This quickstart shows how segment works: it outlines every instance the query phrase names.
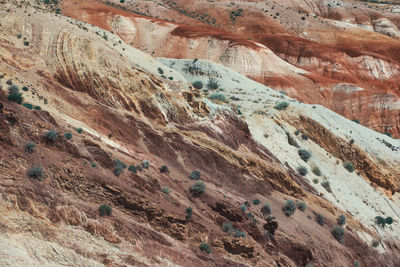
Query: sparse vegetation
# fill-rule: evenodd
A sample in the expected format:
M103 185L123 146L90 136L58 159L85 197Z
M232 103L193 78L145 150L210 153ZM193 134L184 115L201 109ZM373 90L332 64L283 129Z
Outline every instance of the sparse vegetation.
M199 180L201 177L201 171L199 170L194 170L196 171L192 171L189 175L189 178L195 180Z
M206 243L201 243L199 247L201 251L203 251L207 253L208 254L212 253L211 252L211 249L209 245Z
M340 226L335 226L331 231L331 233L333 236L338 242L342 244L344 240L343 241L343 237L345 233L344 229Z
M296 207L296 206L293 200L287 200L285 204L282 208L282 210L285 215L289 217L293 215L295 213Z
M199 196L205 192L206 186L204 182L200 181L196 181L194 185L190 188L190 190L194 196Z
M203 84L202 81L194 81L196 82L192 82L194 83L192 84L194 88L198 89L199 90L203 88Z
M29 153L33 153L34 152L36 148L36 144L33 142L27 142L24 148L24 151Z
M207 81L207 85L206 85L209 90L215 90L219 88L220 86L219 82L214 78L209 78L208 83Z
M297 206L299 210L303 212L306 211L307 207L305 202L301 201L302 202L299 202Z
M72 133L68 132L64 134L64 136L67 140L71 140L73 136L72 137Z
M298 154L302 160L306 162L310 159L312 154L311 153L310 151L303 149L299 149L298 152Z
M46 132L44 136L47 141L50 142L55 142L58 138L58 133L54 130L50 130Z
M275 109L279 110L283 110L287 108L289 105L289 103L285 101L280 101L282 102L278 102L275 106Z
M169 173L169 171L168 166L164 165L162 166L161 166L159 170L160 170L161 173Z
M342 214L338 216L337 220L337 224L341 226L345 225L346 221L346 216L343 214Z
M304 176L308 173L308 169L304 166L299 166L297 169L298 173L303 176Z
M40 166L34 166L36 167L32 167L28 172L28 176L32 178L34 178L40 181L42 181L43 180L44 172L42 167Z
M261 209L262 214L265 215L269 215L271 214L271 210L270 205L266 203L266 205L265 203Z
M319 214L318 215L317 213L316 218L317 223L321 225L322 227L325 223L325 221L323 215Z
M350 162L345 162L347 163L343 163L345 164L343 165L345 169L346 169L350 172L353 172L355 168L354 169L354 165Z
M134 165L130 165L128 168L129 171L135 173L137 173L137 167Z
M312 172L317 176L321 176L322 174L319 168L320 167L315 166L312 168Z
M109 205L105 204L102 204L99 208L99 215L102 216L110 216L112 213L112 209Z
M118 176L123 173L125 169L128 166L125 163L118 159L115 159L114 162L114 175L117 176Z

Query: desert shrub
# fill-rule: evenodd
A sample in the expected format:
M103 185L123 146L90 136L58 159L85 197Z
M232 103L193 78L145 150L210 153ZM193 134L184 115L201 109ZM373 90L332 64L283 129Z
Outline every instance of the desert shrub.
M321 186L325 188L325 190L326 190L331 193L332 192L329 181L325 181L321 183Z
M192 171L189 175L189 178L195 180L199 180L201 177L201 171L199 170L194 170L196 171Z
M39 106L34 106L34 110L41 110L41 107Z
M194 81L196 82L192 82L194 83L192 84L194 88L199 89L199 90L203 88L203 83L200 81Z
M355 123L359 124L361 122L357 119L352 119L351 121L355 122Z
M312 155L310 151L303 149L299 149L298 152L298 154L302 160L306 162L310 159L311 155Z
M186 220L191 220L192 218L193 209L191 207L187 207L185 211L186 211Z
M275 106L275 109L279 110L283 110L287 108L289 105L289 103L285 101L280 101L282 102L278 102Z
M24 151L29 153L33 153L34 152L36 148L36 144L33 142L27 142L24 148Z
M196 181L194 185L190 188L190 190L194 196L199 196L205 192L206 187L204 182L200 181Z
M170 194L171 190L167 187L163 187L161 190L162 192L166 194Z
M353 172L355 168L354 167L352 163L350 162L345 162L347 163L343 163L345 164L343 165L345 169L346 169L350 172Z
M376 215L375 220L376 223L384 228L386 225L386 221L383 217L379 216L377 216Z
M136 167L138 171L142 171L143 169L141 165L136 165Z
M101 204L103 205L100 205L99 210L99 215L102 216L110 216L112 213L112 209L109 205L105 204Z
M320 176L321 176L322 173L321 173L320 169L316 166L315 165L312 169L312 171L315 175Z
M216 100L225 101L226 99L225 95L224 95L220 93L215 93L211 94L209 98L213 100Z
M28 87L24 86L23 85L22 90L26 92L27 91L29 90Z
M18 86L12 85L10 87L9 85L7 99L12 102L15 102L19 104L22 104L23 100L22 94L18 92L20 91L19 90Z
M309 137L306 133L302 133L301 138L304 140L308 140L309 138Z
M224 231L230 233L234 231L235 230L233 226L230 222L223 222L222 226L223 230Z
M22 34L20 33L18 33L17 36L18 39L21 39L22 38Z
M64 136L67 140L71 140L73 136L72 137L72 133L68 132L64 134Z
M393 218L391 217L386 217L385 220L386 224L391 225L393 222Z
M128 166L125 163L118 159L115 159L114 162L114 175L117 176L118 176L124 172L124 169Z
M8 85L12 85L12 80L10 79L6 81L7 86ZM18 88L18 87L17 86L17 88Z
M350 144L354 144L355 140L353 139L352 138L349 142Z
M46 132L45 135L44 134L46 140L50 142L53 142L57 140L58 138L58 133L54 130L50 130Z
M378 240L374 240L371 242L371 246L374 248L378 247L380 243Z
M169 173L169 171L168 166L164 165L162 166L161 166L159 170L160 170L161 173Z
M44 172L42 167L40 166L35 166L37 167L32 167L28 172L28 176L32 178L34 178L40 181L42 181L43 180Z
M142 165L144 169L148 169L150 165L150 162L146 160L142 162Z
M215 90L219 88L220 86L219 82L214 78L209 78L206 87L207 85L207 88L211 90Z
M96 163L92 162L91 163L91 167L96 168L97 167Z
M83 131L83 129L81 128L77 128L76 130L80 135Z
M255 199L251 202L255 205L259 205L260 204L260 200L259 199Z
M296 136L300 134L301 132L300 128L299 130L298 128L295 132L295 134Z
M246 236L245 232L241 231L237 229L234 231L234 237L238 238L242 238Z
M391 133L389 132L384 132L383 134L388 136L391 137L392 137Z
M353 262L354 266L355 267L361 267L360 263L358 262L360 261L354 260L354 264Z
M28 109L32 110L33 109L33 105L29 103L26 103L26 102L21 105Z
M319 179L315 178L314 180L313 178L313 183L316 184L320 183L319 182Z
M265 220L267 221L276 220L276 217L274 216L268 216Z
M305 203L301 201L302 202L299 202L297 206L299 210L303 212L306 211L307 208L306 203Z
M199 247L201 251L203 251L207 253L208 254L212 253L211 252L211 249L209 245L206 243L201 243Z
M29 41L25 41L22 43L26 46L29 46L30 42Z
M308 173L308 169L304 166L300 166L297 168L297 172L298 171L300 175L304 176Z
M169 80L173 80L173 77L171 76L168 77Z
M133 165L130 165L128 168L129 171L135 173L137 173L137 167Z
M287 200L285 204L282 208L282 210L285 215L289 217L293 215L295 213L296 207L296 206L293 200Z
M340 226L334 226L336 227L332 228L331 233L336 240L340 243L343 243L343 237L345 233L344 229Z
M247 206L243 204L243 205L240 206L240 208L244 213L247 209Z
M262 214L265 215L269 215L271 214L271 210L270 205L266 203L266 205L265 203L261 209Z
M158 67L158 70L159 74L164 74L164 72L162 68Z
M317 223L321 225L322 227L325 223L323 215L319 214L318 215L317 213L316 218Z
M345 225L346 221L346 216L343 214L342 214L338 216L337 220L337 224L341 226Z

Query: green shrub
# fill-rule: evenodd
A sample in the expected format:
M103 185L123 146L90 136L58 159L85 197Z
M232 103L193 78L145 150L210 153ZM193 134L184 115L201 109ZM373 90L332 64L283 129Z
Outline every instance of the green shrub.
M275 106L275 109L279 110L283 110L287 108L289 105L289 103L285 101L280 101L282 102L278 102Z
M199 90L203 88L203 83L200 81L194 81L196 82L192 82L194 83L192 84L194 88L198 89Z
M271 214L271 210L270 205L266 203L266 205L265 203L261 209L262 214L265 215L269 215Z
M352 138L349 142L351 145L354 144L355 140L353 139Z
M23 85L22 90L26 92L27 91L29 90L28 87L24 86Z
M40 181L42 181L43 180L44 172L42 167L40 166L35 166L37 167L32 167L28 172L28 176L32 178L34 178Z
M337 220L337 224L341 226L345 225L346 221L346 216L343 214L342 214L338 216Z
M112 213L112 209L109 205L105 204L102 204L99 208L99 215L102 216L110 216Z
M245 205L241 205L240 208L244 213L247 209L247 206Z
M57 140L58 138L58 133L54 130L50 130L46 132L45 135L44 134L46 140L50 142L53 142Z
M215 93L211 94L209 98L213 100L216 100L225 101L226 99L225 95L224 95L220 93Z
M299 210L303 212L306 211L307 208L306 203L305 203L301 201L302 202L299 202L297 206Z
M380 243L378 240L374 240L371 242L371 246L374 248L378 247Z
M386 224L391 225L393 222L393 218L391 217L386 217L385 220Z
M81 128L77 128L76 130L80 135L83 131L83 129Z
M142 166L144 169L148 169L150 165L150 162L146 160L142 162Z
M114 162L114 167L115 165L114 171L114 175L117 176L118 176L124 172L124 169L128 166L125 163L118 159L115 159Z
M159 74L164 74L164 72L162 68L158 67L158 70Z
M380 216L376 216L375 219L376 223L384 228L386 225L386 220L384 218Z
M167 166L166 165L162 165L164 166L161 166L159 170L160 170L161 173L169 173L169 170Z
M310 151L303 149L299 149L298 152L298 154L302 160L306 162L310 159L311 155L312 155Z
M17 104L22 104L23 100L22 94L18 92L20 91L19 90L18 86L14 85L10 85L8 89L9 93L8 92L7 98L9 101L19 103Z
M137 167L133 165L130 165L128 168L128 170L134 173L137 173Z
M321 173L320 169L316 166L315 165L312 169L312 172L317 176L321 176L322 173Z
M199 180L201 177L201 171L199 170L194 170L196 171L192 171L189 175L189 178L195 180Z
M161 189L163 193L168 194L170 194L171 190L167 187L164 187Z
M199 247L201 251L203 251L207 253L208 254L212 253L211 252L211 249L209 245L206 243L201 243Z
M220 86L219 82L214 78L209 78L207 85L206 85L208 89L213 90L215 90L219 88Z
M199 196L205 192L206 187L204 183L205 182L200 181L196 181L194 185L190 188L190 190L194 196Z
M95 168L96 167L97 167L96 163L92 162L91 163L91 167Z
M26 102L21 105L28 109L32 110L33 109L33 105L29 103L26 103Z
M300 166L297 168L297 172L298 171L300 175L304 176L308 173L308 169L304 166Z
M30 42L26 41L25 41L22 43L26 46L29 46Z
M345 233L344 229L340 226L335 226L331 231L331 233L336 240L340 243L343 243L343 237Z
M350 172L353 172L355 168L354 167L352 163L350 162L345 162L347 163L343 163L345 164L343 165L345 169L346 169Z
M360 261L354 260L354 267L361 267L360 263L358 262Z
M322 227L325 223L323 215L319 214L318 215L317 213L316 218L317 223L321 225Z
M68 132L64 134L64 136L67 140L71 140L73 136L72 137L72 133Z
M18 39L21 39L22 38L22 34L20 33L18 33L17 36Z
M222 226L223 230L224 231L230 233L231 233L235 230L231 223L229 222L223 222Z
M33 142L27 142L24 148L24 151L29 153L33 153L34 152L36 148L36 144Z
M293 200L287 200L285 204L282 208L282 210L285 215L289 217L293 215L295 213L296 207L296 206Z
M185 211L186 211L186 220L190 220L192 219L192 215L193 209L191 207L187 207Z
M259 205L260 204L260 200L259 199L255 199L251 202L255 205Z
M325 188L325 190L326 190L331 193L332 192L329 181L325 181L321 183L321 186Z
M296 136L300 134L301 132L300 128L299 130L298 128L295 132L295 134Z

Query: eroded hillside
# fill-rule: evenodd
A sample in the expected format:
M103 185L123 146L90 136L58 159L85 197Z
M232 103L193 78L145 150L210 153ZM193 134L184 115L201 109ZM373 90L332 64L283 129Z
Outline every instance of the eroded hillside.
M352 122L321 106L304 104L212 61L155 58L135 48L116 35L97 27L45 10L46 4L2 2L0 6L0 174L0 266L306 266L351 266L357 262L364 266L398 266L400 254L399 248L400 198L399 141ZM381 215L386 225L377 219Z

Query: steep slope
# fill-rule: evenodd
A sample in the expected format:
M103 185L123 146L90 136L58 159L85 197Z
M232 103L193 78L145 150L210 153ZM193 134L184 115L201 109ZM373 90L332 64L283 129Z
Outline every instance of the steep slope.
M63 12L67 15L99 26L116 33L127 43L155 56L185 59L203 58L220 63L248 77L278 90L284 90L291 96L308 103L321 104L350 119L359 119L362 124L379 132L389 132L395 136L399 136L399 59L400 35L398 17L395 12L363 3L350 1L281 1L277 2L221 1L212 2L198 1L139 1L134 3L118 4L115 0L113 6L102 4L98 1L64 1L62 6Z
M161 59L157 60L125 43L116 35L82 22L44 11L21 1L20 5L0 2L0 85L0 174L0 266L225 266L303 266L309 262L319 266L351 266L356 259L364 266L396 266L400 255L398 240L399 209L398 186L399 142L355 124L318 105L318 113L310 105L302 104L220 65L207 61ZM325 179L331 181L332 194L327 194L321 186L311 184L312 173L302 176L295 171L300 161L296 149L286 144L288 136L282 128L290 132L299 127L309 135L309 141L297 141L313 152L311 161L320 167ZM244 100L240 108L244 118L237 117L237 107L207 99L207 93L194 89L191 83L196 79L206 80L215 77L224 87L226 94L233 97L242 90ZM343 242L339 243L330 233L340 213L345 213L347 217ZM287 199L306 202L308 207L287 217L281 210ZM332 165L335 160L352 160L360 176L347 173L340 164ZM287 111L277 112L271 105L279 98L291 102ZM376 215L393 217L393 223L384 228L373 222ZM9 93L16 90L12 85L21 89L23 106L13 102ZM191 189L198 178L205 183L205 193ZM346 147L343 142L351 136L355 141L353 147ZM369 246L372 239L381 241L376 249ZM314 221L317 214L323 215L325 224ZM344 178L356 187L343 187ZM266 203L270 204L271 213L261 207ZM200 174L188 176L191 172L200 169ZM107 217L108 209L105 203L113 209Z

